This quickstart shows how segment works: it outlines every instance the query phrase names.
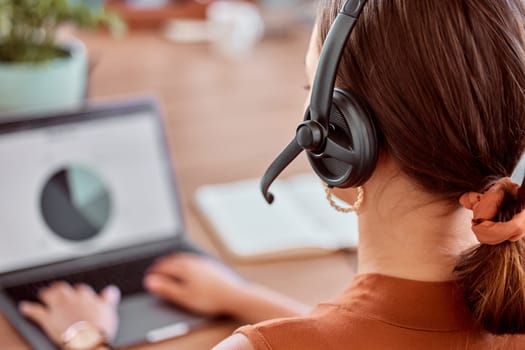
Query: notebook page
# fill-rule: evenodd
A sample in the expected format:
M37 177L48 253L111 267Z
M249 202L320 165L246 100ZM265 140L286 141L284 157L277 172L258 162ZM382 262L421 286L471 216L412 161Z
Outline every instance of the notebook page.
M196 203L223 243L233 254L241 256L255 256L297 249L316 248L328 249L351 248L356 246L357 238L356 220L351 215L342 215L325 204L324 191L316 176L309 175L278 181L271 188L277 199L271 206L265 202L260 192L258 179L247 180L228 184L212 185L201 187L196 194Z

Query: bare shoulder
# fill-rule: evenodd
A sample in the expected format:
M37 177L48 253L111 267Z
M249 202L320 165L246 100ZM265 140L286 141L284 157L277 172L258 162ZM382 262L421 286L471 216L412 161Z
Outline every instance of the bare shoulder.
M213 348L212 350L255 350L249 340L244 335L240 334L236 334L229 337Z

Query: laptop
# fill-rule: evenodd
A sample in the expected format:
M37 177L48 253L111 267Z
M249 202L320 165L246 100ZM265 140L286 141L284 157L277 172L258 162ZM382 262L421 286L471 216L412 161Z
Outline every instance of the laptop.
M160 341L187 333L191 329L202 326L207 320L179 309L147 294L141 284L145 272L160 256L181 251L200 253L184 238L184 226L161 116L153 99L140 99L117 104L89 107L80 111L34 117L0 124L0 229L0 309L35 350L57 349L38 328L18 313L17 306L20 300L34 301L38 290L55 280L64 280L73 284L86 282L98 291L110 284L118 286L124 295L119 309L120 328L113 346L122 347L140 343Z

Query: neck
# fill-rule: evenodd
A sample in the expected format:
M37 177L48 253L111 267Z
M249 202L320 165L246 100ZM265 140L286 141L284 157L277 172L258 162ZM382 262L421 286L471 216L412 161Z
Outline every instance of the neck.
M470 228L472 213L462 208L451 208L450 203L440 202L420 190L416 190L408 180L401 178L390 180L397 183L393 186L383 187L375 194L372 188L366 200L370 204L365 206L359 216L360 239L358 257L358 274L377 273L401 278L425 281L445 281L454 279L453 270L461 253L477 244L476 239Z

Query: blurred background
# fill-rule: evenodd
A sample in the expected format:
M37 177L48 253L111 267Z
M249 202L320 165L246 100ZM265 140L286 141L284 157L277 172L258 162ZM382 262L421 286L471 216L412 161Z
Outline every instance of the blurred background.
M74 109L84 105L116 101L147 95L155 97L161 106L189 235L201 247L230 263L244 276L310 304L335 297L348 283L342 276L351 276L355 268L354 253L333 251L329 254L254 261L237 260L225 251L196 206L195 195L201 186L260 178L271 162L290 141L303 118L307 94L304 61L315 16L316 1L311 0L41 0L0 0L0 122L35 114ZM228 323L201 343L205 349L214 344L237 326ZM311 172L306 159L302 157L286 170L284 177ZM196 339L186 347L180 342L178 348L195 349ZM15 162L20 155L14 155L6 162ZM257 191L257 201L264 202Z
M161 102L184 196L190 196L199 185L231 181L251 177L259 177L273 158L291 138L297 123L303 118L306 79L304 72L304 57L315 16L315 0L256 0L238 1L216 0L25 0L16 1L3 0L0 5L0 118L6 119L19 112L76 108L85 103L142 95L155 95ZM91 11L65 10L70 6L87 5ZM55 43L59 43L64 52L56 52Z
M314 19L315 7L313 0L201 1L130 0L126 1L109 1L106 5L125 19L128 24L128 33L120 39L91 33L81 36L88 46L91 65L89 96L98 99L108 96L152 93L159 97L163 103L180 180L190 196L199 185L207 183L219 183L260 176L273 158L290 139L298 122L302 119L305 91L304 57ZM207 169L215 169L211 174Z

